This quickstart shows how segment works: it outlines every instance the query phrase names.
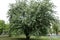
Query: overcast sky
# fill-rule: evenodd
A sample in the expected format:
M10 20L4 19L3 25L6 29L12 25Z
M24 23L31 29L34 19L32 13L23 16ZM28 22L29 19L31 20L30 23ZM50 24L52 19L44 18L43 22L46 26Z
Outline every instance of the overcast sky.
M14 3L16 1L14 0L0 0L0 20L4 20L7 24L8 23L7 14L7 12L9 8L9 3ZM52 0L53 2L56 6L55 10L56 10L59 17L60 19L60 0Z

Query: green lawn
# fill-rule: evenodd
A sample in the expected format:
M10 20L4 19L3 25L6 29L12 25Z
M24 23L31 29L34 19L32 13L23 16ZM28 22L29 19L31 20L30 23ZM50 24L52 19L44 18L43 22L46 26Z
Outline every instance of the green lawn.
M52 38L45 36L37 37L39 36L31 36L30 40L60 40L60 38ZM21 36L19 37L0 37L0 40L25 40L25 37Z

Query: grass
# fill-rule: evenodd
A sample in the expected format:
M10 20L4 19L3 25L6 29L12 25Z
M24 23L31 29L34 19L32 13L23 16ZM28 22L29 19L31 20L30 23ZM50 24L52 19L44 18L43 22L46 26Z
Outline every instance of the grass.
M60 38L51 38L47 36L40 36L42 37L35 36L31 36L30 40L60 40ZM19 36L13 37L7 37L3 36L5 37L0 37L0 40L25 40L25 37L23 36L17 37Z

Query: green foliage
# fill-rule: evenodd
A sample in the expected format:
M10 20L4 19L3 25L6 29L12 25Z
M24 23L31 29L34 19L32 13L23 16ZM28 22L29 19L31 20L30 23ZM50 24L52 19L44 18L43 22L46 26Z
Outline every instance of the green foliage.
M5 24L5 21L4 20L0 20L0 36L2 33L7 34L9 30L9 24Z
M44 35L48 34L47 33L47 29L52 25L49 23L52 23L52 21L55 21L53 7L54 9L54 5L48 0L39 1L41 0L34 1L36 0L32 1L32 0L29 1L25 0L23 1L18 2L14 4L12 4L11 3L10 8L8 12L8 13L10 24L10 31L8 32L12 33L12 32L20 34L21 33L23 33L27 36L31 34Z
M9 30L9 24L5 24L4 30L4 34L8 34Z
M60 24L55 22L54 23L52 26L53 28L53 30L57 35L59 31L59 26Z
M2 20L0 20L0 29L4 27L5 26L5 22Z
M5 22L2 20L0 20L0 35L1 35L5 26Z

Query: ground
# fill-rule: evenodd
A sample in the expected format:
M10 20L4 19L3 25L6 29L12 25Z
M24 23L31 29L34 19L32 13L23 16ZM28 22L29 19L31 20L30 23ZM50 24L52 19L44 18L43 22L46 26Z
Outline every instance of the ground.
M57 37L55 37L43 36L38 37L40 36L31 36L30 40L60 40L60 37L55 38ZM25 40L25 37L21 36L19 37L15 36L17 37L12 37L2 36L1 38L0 36L0 40Z

